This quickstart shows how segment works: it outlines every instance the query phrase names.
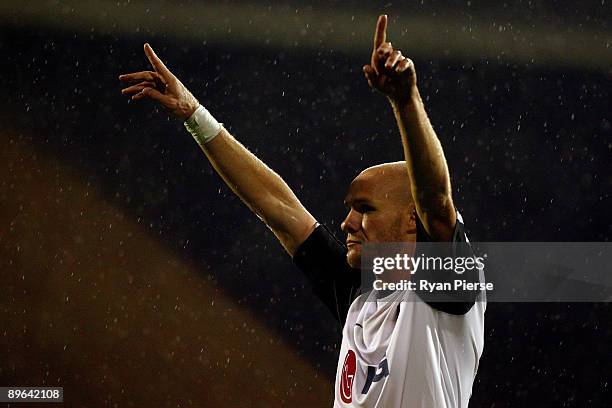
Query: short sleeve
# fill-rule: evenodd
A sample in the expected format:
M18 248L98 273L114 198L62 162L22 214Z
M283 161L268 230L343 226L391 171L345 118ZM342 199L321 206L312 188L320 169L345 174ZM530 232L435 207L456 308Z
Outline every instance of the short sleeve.
M321 299L340 323L344 323L349 307L359 292L360 280L360 273L358 269L354 269L349 266L346 259L347 249L329 230L326 226L320 224L298 248L293 258L294 262L307 277L312 284L314 293Z
M462 315L466 313L471 309L475 302L477 297L477 292L472 291L469 295L461 292L450 292L446 295L449 299L455 296L460 296L460 300L452 300L447 302L433 301L427 293L417 290L416 292L423 301L435 309L444 312L455 315ZM452 237L451 245L452 257L471 257L475 256L474 252L465 233L465 226L461 215L458 211L456 214L456 222ZM417 217L417 249L419 242L433 242L433 239L427 233L418 216ZM430 281L450 281L457 276L453 272L446 272L446 276L442 275L430 275L425 278ZM469 282L479 282L479 270L475 269L465 273L462 278Z

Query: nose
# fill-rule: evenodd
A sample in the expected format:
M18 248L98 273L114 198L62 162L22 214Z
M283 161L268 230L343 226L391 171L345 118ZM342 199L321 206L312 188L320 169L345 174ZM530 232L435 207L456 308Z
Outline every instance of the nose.
M361 214L353 209L351 209L344 220L341 224L341 230L345 233L350 234L348 233L355 234L360 230L361 226Z

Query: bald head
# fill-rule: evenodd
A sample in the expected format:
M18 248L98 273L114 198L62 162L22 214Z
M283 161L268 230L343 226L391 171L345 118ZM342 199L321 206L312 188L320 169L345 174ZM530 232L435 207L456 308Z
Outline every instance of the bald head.
M361 250L361 245L365 243L398 242L414 242L416 238L416 215L414 202L412 198L406 162L394 162L374 166L364 170L353 180L349 188L345 201L349 211L341 226L342 230L347 234L347 260L352 267L358 268L360 264Z
M413 200L411 192L410 181L408 175L407 166L405 161L391 162L385 163L370 167L364 170L355 178L351 184L351 190L354 184L357 187L364 187L371 192L379 199L391 200L396 203L403 206L413 204Z

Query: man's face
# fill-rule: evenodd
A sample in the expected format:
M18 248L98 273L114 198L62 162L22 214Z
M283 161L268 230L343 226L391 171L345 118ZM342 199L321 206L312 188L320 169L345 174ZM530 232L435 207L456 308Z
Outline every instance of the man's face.
M416 241L415 208L411 198L406 170L400 166L383 165L367 169L355 178L349 188L345 202L350 211L341 225L342 230L347 234L346 244L348 249L347 260L350 266L354 268L359 268L361 259L361 248L364 243L399 242Z

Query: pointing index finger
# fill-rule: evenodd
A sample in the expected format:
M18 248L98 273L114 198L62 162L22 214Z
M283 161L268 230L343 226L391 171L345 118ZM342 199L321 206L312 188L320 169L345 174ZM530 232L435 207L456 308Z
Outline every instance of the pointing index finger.
M386 40L387 17L387 15L380 15L377 21L376 29L374 37L374 50L378 49Z
M157 56L150 45L147 43L145 43L144 48L145 53L151 64L157 73L159 73L164 79L168 79L172 75L168 69L165 65Z

